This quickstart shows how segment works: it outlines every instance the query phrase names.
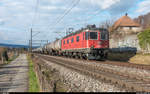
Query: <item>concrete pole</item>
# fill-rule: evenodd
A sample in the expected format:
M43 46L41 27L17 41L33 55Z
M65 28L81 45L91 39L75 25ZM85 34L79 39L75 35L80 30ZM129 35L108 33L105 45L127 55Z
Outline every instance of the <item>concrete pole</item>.
M30 52L32 52L32 27L31 29L31 35L30 46Z

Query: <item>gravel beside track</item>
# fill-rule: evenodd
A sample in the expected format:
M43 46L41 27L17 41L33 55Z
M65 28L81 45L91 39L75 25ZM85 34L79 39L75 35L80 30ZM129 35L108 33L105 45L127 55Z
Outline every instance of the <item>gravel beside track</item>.
M102 78L105 82L108 81L115 84L119 85L125 88L130 91L149 91L149 84L150 86L149 82L150 80L148 79L142 78L141 76L140 80L138 77L137 79L135 75L129 75L129 74L125 72L126 73L122 74L124 73L113 71L117 69L115 67L113 70L112 65L110 70L106 65L105 68L101 66L93 64L94 63L81 63L81 62L79 59L80 63L76 61L78 61L79 60L68 59L60 57L44 56L40 56L46 60L48 60L52 62L60 64L66 67L67 66L75 70L77 70L84 73L99 79L101 78L102 81ZM140 85L143 84L143 86Z
M128 67L127 64L122 63L124 62L116 62L112 61L112 62L110 61L98 61L100 62L96 61L95 62L93 61L89 61L83 60L73 59L61 57L52 57L58 59L58 58L60 59L69 61L79 63L85 64L91 66L89 65L94 66L96 66L98 68L103 68L107 69L111 71L120 72L122 74L126 74L131 76L135 76L137 80L138 79L141 79L150 81L150 70L147 69L150 68L150 66L146 66L146 69L136 68L138 67L133 67L135 64L132 65L133 64L129 64L130 66L129 65ZM141 67L143 65L135 65ZM116 63L118 64L116 65L115 65ZM48 56L51 57L53 56ZM46 54L45 56L47 56ZM111 63L115 63L113 64ZM124 65L125 65L126 65L125 67ZM144 64L143 66L145 66Z
M60 65L54 63L50 61L48 61L44 59L41 59L49 65L58 70L61 76L62 78L63 76L64 81L63 81L66 86L70 86L68 88L70 89L66 92L125 92L125 90L115 87L113 84L107 83L101 82L103 81L96 80L91 77L84 75L81 74L73 70L63 67Z

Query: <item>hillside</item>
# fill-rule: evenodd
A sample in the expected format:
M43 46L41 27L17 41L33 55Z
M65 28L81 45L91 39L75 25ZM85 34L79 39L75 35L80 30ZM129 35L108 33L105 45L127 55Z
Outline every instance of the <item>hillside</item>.
M28 48L28 46L26 45L22 45L12 44L8 44L0 43L0 47L5 47L18 48Z
M150 28L150 12L144 15L139 16L139 17L134 19L134 21L140 24L141 24L141 25L144 29L149 28Z
M5 47L18 48L29 48L29 46L27 45L22 45L12 44L8 44L0 43L0 47ZM32 48L37 48L39 46L35 46Z

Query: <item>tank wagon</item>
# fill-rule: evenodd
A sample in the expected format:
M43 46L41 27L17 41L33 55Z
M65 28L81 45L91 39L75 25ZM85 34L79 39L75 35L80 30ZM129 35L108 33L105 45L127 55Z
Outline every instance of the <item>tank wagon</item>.
M43 53L43 48L41 47L39 48L33 49L32 52L39 53Z
M46 49L44 49L48 51L46 52L51 55L62 55L60 54L61 52L61 39L58 39L53 42L46 45Z
M45 54L56 55L70 57L80 58L91 59L106 59L107 57L108 50L109 46L109 31L108 33L107 29L101 28L96 28L96 26L94 25L89 25L91 26L87 26L87 28L82 28L82 29L70 34L66 36L61 39L58 39L51 43L47 44L43 47L43 51Z

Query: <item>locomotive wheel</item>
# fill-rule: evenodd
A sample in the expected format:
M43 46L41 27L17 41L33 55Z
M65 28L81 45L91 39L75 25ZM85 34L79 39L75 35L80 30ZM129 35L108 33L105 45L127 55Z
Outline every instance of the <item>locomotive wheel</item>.
M86 55L85 60L89 60L89 59Z
M83 59L82 55L81 57L80 55L80 59Z
M108 56L108 55L106 52L105 57L106 60Z
M70 56L69 54L69 58L72 58L71 54Z
M71 58L75 58L73 54L72 54Z
M88 56L86 59L87 60L89 60Z
M76 54L75 58L78 59L78 56Z

